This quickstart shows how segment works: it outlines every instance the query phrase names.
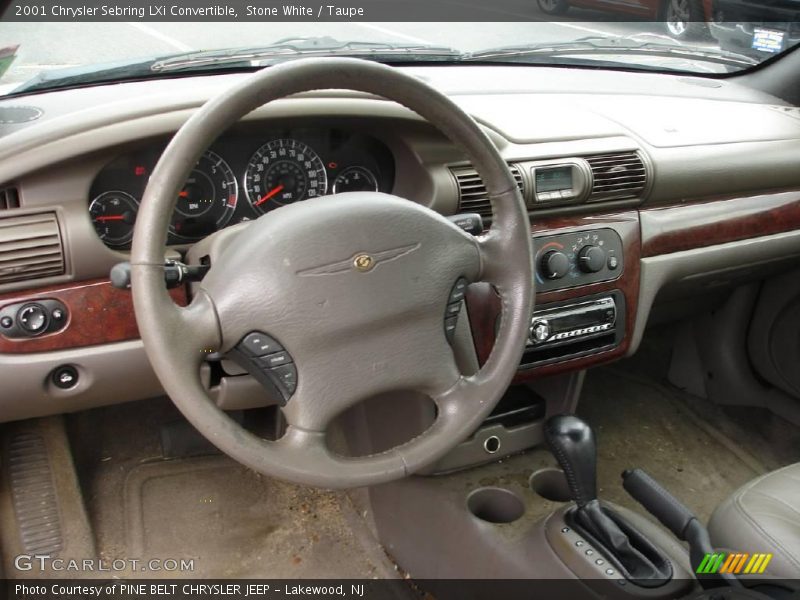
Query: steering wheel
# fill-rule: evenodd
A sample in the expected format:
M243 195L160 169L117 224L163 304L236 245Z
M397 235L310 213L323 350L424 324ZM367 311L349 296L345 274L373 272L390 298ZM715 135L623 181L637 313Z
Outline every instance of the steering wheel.
M346 488L376 484L401 478L433 463L474 432L500 399L516 372L525 344L533 300L531 235L527 211L517 185L492 142L474 120L448 98L413 76L377 63L354 59L320 58L298 60L260 70L202 106L177 132L153 171L140 206L132 245L132 286L135 314L145 351L165 391L189 421L212 443L237 461L262 474L323 488ZM482 236L473 237L436 212L411 201L383 193L357 192L314 198L275 209L244 227L216 232L220 243L209 244L211 266L187 307L175 306L165 288L163 267L168 226L177 197L198 158L220 134L244 116L268 102L304 91L345 88L378 95L411 109L440 130L467 155L485 183L494 213L491 229ZM386 452L362 457L347 457L331 452L326 443L326 429L334 417L356 403L385 392L406 390L422 393L436 403L436 420L423 434ZM286 433L276 441L265 440L241 427L214 404L202 384L199 369L209 349L238 356L273 394L278 390L285 401ZM502 308L494 349L481 369L472 376L461 376L445 332L446 313L465 283L490 282L500 295Z

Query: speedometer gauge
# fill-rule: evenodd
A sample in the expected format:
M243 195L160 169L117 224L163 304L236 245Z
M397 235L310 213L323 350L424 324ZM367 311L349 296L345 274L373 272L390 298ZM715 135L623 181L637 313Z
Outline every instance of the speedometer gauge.
M238 189L237 181L229 165L217 154L207 150L201 157L190 174L184 186L179 193L171 223L171 233L185 239L197 239L210 234L226 226L232 217L237 205Z
M252 208L262 214L273 207L324 195L327 190L327 173L320 157L307 145L297 140L289 139L277 139L269 142L257 150L251 158L246 170L244 180L245 191Z

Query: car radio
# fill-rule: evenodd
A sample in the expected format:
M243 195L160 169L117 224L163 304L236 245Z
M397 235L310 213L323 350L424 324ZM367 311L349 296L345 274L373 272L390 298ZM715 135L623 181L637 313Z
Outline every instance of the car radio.
M614 346L621 341L624 330L624 300L620 292L615 291L609 294L594 297L575 302L550 306L535 310L531 318L523 363L539 363L575 355L586 354Z

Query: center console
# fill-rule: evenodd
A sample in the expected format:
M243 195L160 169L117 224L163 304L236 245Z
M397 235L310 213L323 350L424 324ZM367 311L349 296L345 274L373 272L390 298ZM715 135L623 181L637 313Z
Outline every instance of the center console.
M534 255L536 303L530 320L529 339L515 382L520 383L536 380L544 376L572 372L620 358L626 354L633 328L639 290L640 233L638 212L626 211L621 213L598 216L558 217L534 224L532 228ZM470 285L466 298L472 334L479 363L484 363L492 349L500 315L501 301L489 285Z
M638 212L630 211L606 216L556 218L536 224L532 229L534 252L536 303L529 322L528 339L513 385L491 414L469 437L430 469L430 473L448 472L495 460L541 444L543 440L543 422L548 416L573 410L580 394L585 368L624 357L633 328L639 289L639 258L640 248ZM483 364L491 351L499 323L502 303L492 287L485 284L472 284L465 295L470 328L479 364Z
M572 500L576 495L561 470L553 467L553 455L543 449L546 425L554 415L574 412L587 368L619 359L628 352L639 297L640 227L636 210L598 216L555 217L532 225L535 272L535 304L528 326L528 341L512 386L487 419L465 440L421 477L415 476L366 491L378 536L394 558L415 578L479 578L580 580L588 597L665 598L679 596L693 585L688 558L680 544L646 518L604 502L599 509L590 484L581 488L587 508L578 514ZM465 297L469 328L479 365L484 363L491 352L503 303L490 285L470 284ZM656 565L657 588L635 583L650 562ZM574 471L582 464L584 474L593 474L593 462L575 458L568 467ZM537 190L550 179L563 186L563 174L547 173L537 180ZM384 426L382 436L397 429L398 418ZM408 531L423 531L419 540ZM564 434L559 439L569 441L574 436Z

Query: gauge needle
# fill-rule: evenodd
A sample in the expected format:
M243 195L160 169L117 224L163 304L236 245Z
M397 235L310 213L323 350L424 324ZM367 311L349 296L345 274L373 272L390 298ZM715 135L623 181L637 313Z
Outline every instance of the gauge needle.
M279 193L284 189L284 185L280 184L271 190L257 201L253 205L258 206L265 202L274 196Z
M180 192L179 193L179 197L184 198L188 197L189 194L188 191L184 190Z
M96 222L97 221L103 222L110 221L121 221L125 219L125 215L112 215L110 216L103 216L95 217Z

